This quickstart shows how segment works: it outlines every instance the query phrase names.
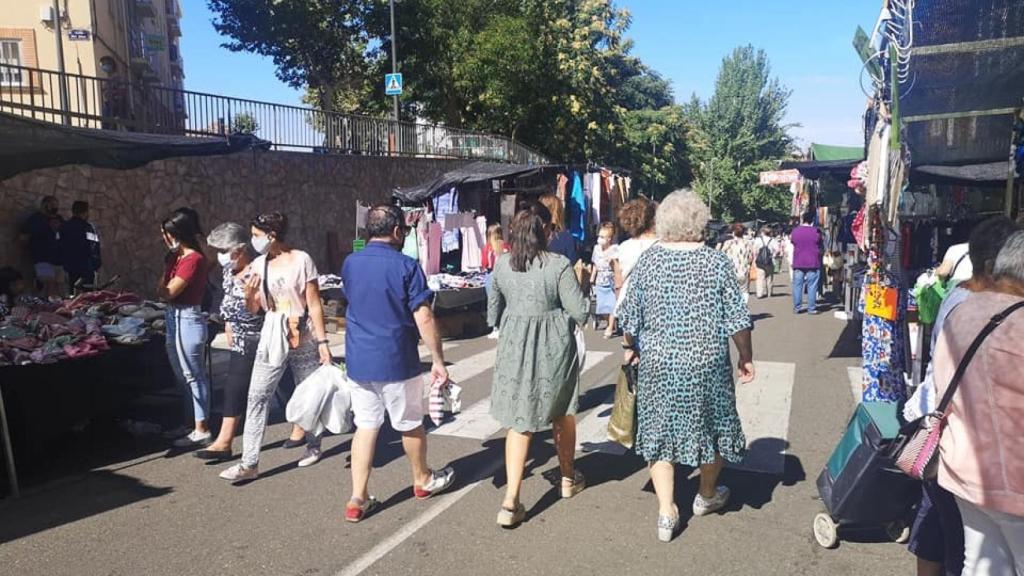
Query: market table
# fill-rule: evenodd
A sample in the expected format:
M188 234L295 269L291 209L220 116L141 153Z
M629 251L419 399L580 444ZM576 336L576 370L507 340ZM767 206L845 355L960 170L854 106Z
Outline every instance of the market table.
M92 357L66 359L50 364L35 364L0 367L0 426L11 493L16 498L19 494L19 488L15 454L45 453L47 442L68 426L87 418L119 412L127 402L143 392L166 388L173 383L162 336L155 336L146 342L132 346L112 345L110 349Z

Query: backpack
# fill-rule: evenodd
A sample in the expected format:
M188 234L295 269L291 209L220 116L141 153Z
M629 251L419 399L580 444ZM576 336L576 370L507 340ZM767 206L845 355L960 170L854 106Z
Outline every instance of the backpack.
M755 262L756 263L756 267L766 271L766 273L770 274L774 273L774 258L764 238L761 238L761 246L758 251Z

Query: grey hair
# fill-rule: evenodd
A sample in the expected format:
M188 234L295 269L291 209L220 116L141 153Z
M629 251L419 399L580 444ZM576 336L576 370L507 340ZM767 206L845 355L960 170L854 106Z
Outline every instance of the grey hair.
M703 240L707 224L710 219L710 210L700 197L690 189L682 189L671 193L659 204L656 217L656 231L661 240L667 242L699 242Z
M1009 237L999 252L993 270L993 275L997 278L1005 278L1014 280L1018 282L1024 282L1024 231L1018 231Z
M229 222L221 224L212 230L207 238L207 244L218 251L226 252L232 252L249 245L250 235L248 230L237 223Z

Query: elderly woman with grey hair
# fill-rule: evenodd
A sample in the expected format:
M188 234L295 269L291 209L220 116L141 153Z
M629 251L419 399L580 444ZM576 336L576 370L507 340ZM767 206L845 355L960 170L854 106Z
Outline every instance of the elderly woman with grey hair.
M1020 574L1024 563L1024 451L1020 448L1024 434L1024 321L1024 239L1024 232L1018 231L1010 236L995 259L991 279L981 286L971 285L976 291L950 313L943 326L933 359L936 395L943 395L957 373L963 370L958 388L954 391L939 446L938 484L955 496L963 524L964 563L963 574ZM979 345L974 344L983 330L989 332ZM973 358L965 358L973 351Z
M224 395L222 424L216 440L205 449L194 453L196 457L205 460L224 461L232 459L232 444L239 417L246 411L248 390L257 346L263 322L262 316L248 311L245 300L245 286L251 273L249 267L255 254L250 245L248 230L237 223L225 223L212 230L207 239L208 245L218 251L217 258L223 270L223 298L220 308L220 313L225 323L225 332L230 350L230 357Z
M701 242L710 215L707 207L693 191L682 190L671 193L658 207L655 227L661 242L646 251L631 273L630 289L618 311L624 336L625 364L638 364L637 430L634 450L647 461L659 504L658 539L666 543L672 539L679 527L679 512L674 502L674 464L700 467L700 486L692 507L694 515L703 516L723 508L730 497L729 489L716 483L725 461L738 462L743 458L746 444L737 411L729 344L730 335L739 350L739 378L744 383L754 380L750 318L730 258Z

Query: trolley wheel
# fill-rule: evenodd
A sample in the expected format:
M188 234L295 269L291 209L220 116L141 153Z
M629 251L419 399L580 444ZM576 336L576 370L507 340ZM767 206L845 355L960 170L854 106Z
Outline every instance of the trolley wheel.
M885 530L889 538L894 542L900 544L904 544L908 542L910 538L911 528L904 520L895 520L884 525Z
M820 513L815 516L813 523L813 530L815 539L820 546L829 549L834 548L839 544L838 530L838 526L828 514Z

